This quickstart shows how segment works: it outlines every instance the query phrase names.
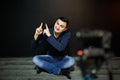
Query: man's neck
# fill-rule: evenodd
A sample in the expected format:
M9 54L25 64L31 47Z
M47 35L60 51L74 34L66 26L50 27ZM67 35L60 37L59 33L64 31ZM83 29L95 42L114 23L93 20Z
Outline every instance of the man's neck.
M60 36L60 33L55 33L54 31L54 37L57 38Z

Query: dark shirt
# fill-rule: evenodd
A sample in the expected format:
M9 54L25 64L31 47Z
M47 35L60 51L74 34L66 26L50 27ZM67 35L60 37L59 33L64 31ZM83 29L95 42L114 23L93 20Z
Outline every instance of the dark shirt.
M58 58L63 58L66 54L67 56L66 49L68 45L69 41L69 40L71 36L71 32L68 30L67 30L62 33L61 34L58 38L55 38L54 35L54 28L50 28L49 30L50 30L51 35L52 36L48 37L45 35L41 34L38 38L37 40L33 40L32 43L32 48L35 49L40 49L40 45L42 48L42 46L46 46L44 47L46 51L46 54L48 54L54 57L60 59Z

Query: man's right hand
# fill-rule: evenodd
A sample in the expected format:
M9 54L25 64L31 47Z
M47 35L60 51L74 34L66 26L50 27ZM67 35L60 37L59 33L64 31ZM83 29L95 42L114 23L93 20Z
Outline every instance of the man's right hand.
M42 30L43 23L41 23L41 25L37 28L36 29L34 36L35 41L37 39L39 35L43 33L43 28Z

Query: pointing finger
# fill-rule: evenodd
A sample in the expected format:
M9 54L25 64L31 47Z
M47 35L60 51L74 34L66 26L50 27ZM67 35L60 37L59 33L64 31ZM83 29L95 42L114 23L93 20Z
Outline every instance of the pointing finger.
M41 29L43 25L43 22L40 23L42 24L38 27Z
M46 29L49 29L47 24L44 25L46 25Z

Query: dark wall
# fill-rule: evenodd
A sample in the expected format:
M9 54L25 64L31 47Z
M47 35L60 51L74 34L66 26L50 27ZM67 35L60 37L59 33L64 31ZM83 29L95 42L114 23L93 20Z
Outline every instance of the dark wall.
M1 57L6 56L31 56L35 55L34 52L31 51L31 40L33 39L33 35L35 31L36 27L40 26L40 22L48 23L48 27L49 26L53 25L54 21L60 16L64 16L68 17L70 21L70 25L69 26L73 34L72 37L70 46L71 52L72 53L76 54L77 47L82 44L82 40L81 42L77 40L75 36L75 32L81 29L98 29L107 30L111 31L113 35L112 40L112 49L118 57L119 55L120 57L119 52L120 52L119 49L120 41L119 43L120 38L119 34L120 20L120 5L120 1L116 1L116 0L113 1L107 0L63 0L8 0L4 2L2 2L1 9L2 7L1 16L1 42L0 55Z

